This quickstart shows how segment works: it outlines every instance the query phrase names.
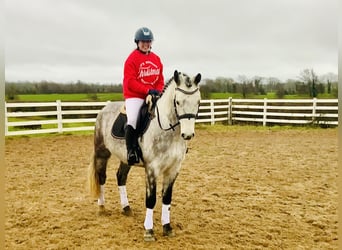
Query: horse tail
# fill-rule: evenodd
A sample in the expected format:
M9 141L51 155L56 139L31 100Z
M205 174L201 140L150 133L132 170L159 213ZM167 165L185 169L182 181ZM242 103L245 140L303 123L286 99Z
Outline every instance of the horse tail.
M96 119L94 138L94 150L91 157L90 163L88 169L88 182L89 192L94 198L99 198L101 191L101 185L104 185L106 181L106 172L107 162L111 155L111 153L105 145L103 132L101 130L102 122L104 118L102 111L100 111Z
M99 178L98 174L96 170L95 157L95 153L93 153L91 157L91 160L88 169L88 184L89 192L92 197L97 198L100 196L100 187Z

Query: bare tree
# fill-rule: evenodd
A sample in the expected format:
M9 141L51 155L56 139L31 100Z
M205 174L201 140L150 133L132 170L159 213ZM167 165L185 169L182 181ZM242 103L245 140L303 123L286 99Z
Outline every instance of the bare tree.
M247 90L249 90L248 87L248 81L249 81L247 77L244 75L239 75L238 78L238 82L241 83L241 92L243 96L243 98L246 98L249 91Z
M318 78L316 74L313 69L304 69L300 74L299 78L305 83L308 85L309 93L310 97L317 97L317 90L316 85L318 82Z

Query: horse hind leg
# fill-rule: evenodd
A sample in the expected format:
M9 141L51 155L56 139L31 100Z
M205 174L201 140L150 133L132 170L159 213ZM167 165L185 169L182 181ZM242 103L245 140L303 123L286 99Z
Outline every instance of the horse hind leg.
M98 199L98 205L103 206L105 201L104 194L104 185L106 181L106 173L107 163L109 158L111 154L109 150L105 147L103 146L96 149L89 166L88 172L88 176L90 192L93 197Z
M120 165L118 169L116 174L117 178L117 183L119 191L120 197L120 202L123 210L122 213L127 216L131 216L133 214L129 204L126 187L127 177L129 172L131 168L129 165L122 162L120 162Z

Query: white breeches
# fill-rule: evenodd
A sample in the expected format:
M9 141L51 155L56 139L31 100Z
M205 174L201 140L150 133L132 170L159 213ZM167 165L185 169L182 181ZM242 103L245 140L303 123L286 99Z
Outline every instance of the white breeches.
M137 120L140 109L144 102L144 99L136 98L129 98L125 100L126 109L127 119L127 125L131 125L136 130Z

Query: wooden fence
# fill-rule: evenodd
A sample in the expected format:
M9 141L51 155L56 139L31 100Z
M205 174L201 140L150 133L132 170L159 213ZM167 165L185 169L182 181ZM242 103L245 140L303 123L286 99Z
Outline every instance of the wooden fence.
M230 99L202 100L200 105L197 123L207 123L214 124L218 122L223 122L229 125L236 124L262 124L263 126L275 124L283 124L292 125L296 124L303 125L338 126L338 99L306 99L294 100L272 99ZM97 114L108 102L62 102L58 100L56 102L38 103L5 103L5 136L45 133L60 133L72 131L78 131L93 130Z

